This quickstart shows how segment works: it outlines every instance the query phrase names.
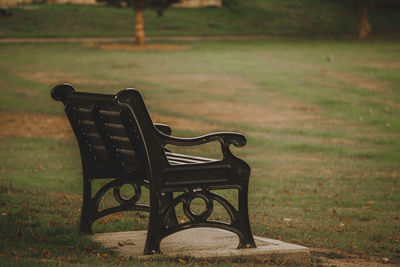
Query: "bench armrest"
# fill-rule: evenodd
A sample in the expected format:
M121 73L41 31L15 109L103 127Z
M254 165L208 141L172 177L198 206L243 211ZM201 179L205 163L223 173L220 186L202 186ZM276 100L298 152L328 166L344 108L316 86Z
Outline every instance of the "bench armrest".
M159 131L163 133L163 134L170 135L172 134L172 132L171 128L167 125L166 124L154 123L155 128Z
M218 133L213 133L193 138L181 138L167 135L163 135L164 145L171 144L169 145L184 146L193 146L203 144L210 142L216 141L220 142L222 153L225 159L235 157L231 152L229 147L232 144L237 147L241 147L245 146L247 142L246 138L243 134L232 132L216 132Z
M232 132L216 132L218 133L213 133L197 137L191 138L182 138L171 136L165 136L165 143L168 144L180 146L193 146L203 144L214 141L220 142L222 146L229 146L231 143L237 147L243 147L247 142L246 138L243 134Z

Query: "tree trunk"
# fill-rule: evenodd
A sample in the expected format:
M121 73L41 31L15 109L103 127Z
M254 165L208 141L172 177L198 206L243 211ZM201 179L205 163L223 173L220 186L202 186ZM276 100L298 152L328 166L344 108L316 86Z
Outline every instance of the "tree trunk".
M135 10L135 43L138 45L144 45L145 43L144 21L143 14L144 8L138 7L136 7Z
M363 39L367 38L371 32L371 28L368 15L369 7L367 4L357 4L356 9L357 22L358 32L358 38Z

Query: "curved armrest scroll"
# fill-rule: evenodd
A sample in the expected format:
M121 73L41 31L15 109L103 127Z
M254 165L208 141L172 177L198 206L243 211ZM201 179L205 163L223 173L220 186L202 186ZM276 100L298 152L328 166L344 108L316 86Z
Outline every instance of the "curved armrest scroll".
M155 128L159 131L163 133L163 134L170 135L172 134L172 132L171 128L167 125L166 124L154 123Z

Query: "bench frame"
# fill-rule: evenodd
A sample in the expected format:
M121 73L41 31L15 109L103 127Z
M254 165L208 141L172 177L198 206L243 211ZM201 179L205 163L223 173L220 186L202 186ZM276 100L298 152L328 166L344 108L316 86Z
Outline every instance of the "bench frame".
M199 227L212 227L231 231L239 237L239 248L252 248L256 247L251 231L248 210L248 187L250 172L248 164L231 153L230 146L243 147L246 143L246 138L242 134L230 132L214 133L194 138L180 138L172 136L170 127L163 124L153 124L140 92L135 89L125 89L114 95L99 94L76 92L73 86L68 84L61 84L52 89L51 96L65 105L65 111L79 144L83 173L83 200L80 223L80 232L92 234L92 225L97 219L116 212L136 210L149 212L149 221L144 254L161 253L160 244L162 239L181 230ZM165 145L184 146L194 146L216 141L220 143L223 159L216 160L173 153L167 149ZM91 121L102 141L101 149L105 150L108 160L100 164L98 160L97 150L89 141L89 134L85 132L84 121L80 116L80 111L90 113ZM129 139L132 150L116 149L115 144L120 137L112 135L110 125L122 127ZM218 202L226 210L231 222L214 221L210 219L214 206L214 202ZM119 206L99 210L99 205L107 190L112 190ZM213 190L234 189L238 192L237 209L230 201L213 192ZM106 178L115 178L92 195L92 180ZM193 213L190 202L199 198L205 202L205 210L200 214ZM105 107L119 110L119 124L107 123L104 117L116 111L106 111ZM131 185L136 193L128 200L121 195L120 188L126 184ZM181 202L188 221L184 223L178 222L175 209ZM143 186L148 189L150 197L149 205L138 204ZM124 156L140 167L132 170L122 159L121 153L128 153ZM91 103L90 109L79 108L79 102ZM134 162L129 153L136 156Z

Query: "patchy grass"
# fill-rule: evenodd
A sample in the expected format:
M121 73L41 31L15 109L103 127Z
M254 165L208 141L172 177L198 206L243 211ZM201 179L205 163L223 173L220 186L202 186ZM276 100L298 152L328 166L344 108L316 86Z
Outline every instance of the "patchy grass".
M322 254L331 259L346 259L349 254L374 258L388 258L390 262L399 263L400 159L399 68L400 52L397 42L380 42L286 41L270 40L266 41L203 41L189 44L194 48L186 51L104 51L75 44L27 44L1 45L0 64L0 114L28 114L33 117L57 119L63 112L62 106L49 98L50 88L60 82L68 82L76 85L79 90L115 93L125 87L136 87L141 90L156 121L170 123L177 136L191 136L219 130L244 132L248 138L248 146L233 151L250 163L252 170L250 189L250 214L254 234L327 250ZM45 263L52 264L133 264L120 258L77 233L81 188L81 176L79 153L75 140L67 135L36 136L32 134L36 128L27 128L29 134L0 139L0 193L1 262L8 266L16 262L20 265ZM105 218L94 225L97 231L116 231L146 228L146 215L134 213L122 213ZM153 264L170 266L183 263L177 259L160 258ZM208 155L206 149L199 148L192 152ZM243 264L234 262L212 262L219 265ZM195 265L200 263L184 258L185 263ZM36 122L33 126L41 127L46 124ZM112 200L107 200L103 205L112 205ZM218 210L214 217L224 217ZM0 131L12 131L8 126Z

